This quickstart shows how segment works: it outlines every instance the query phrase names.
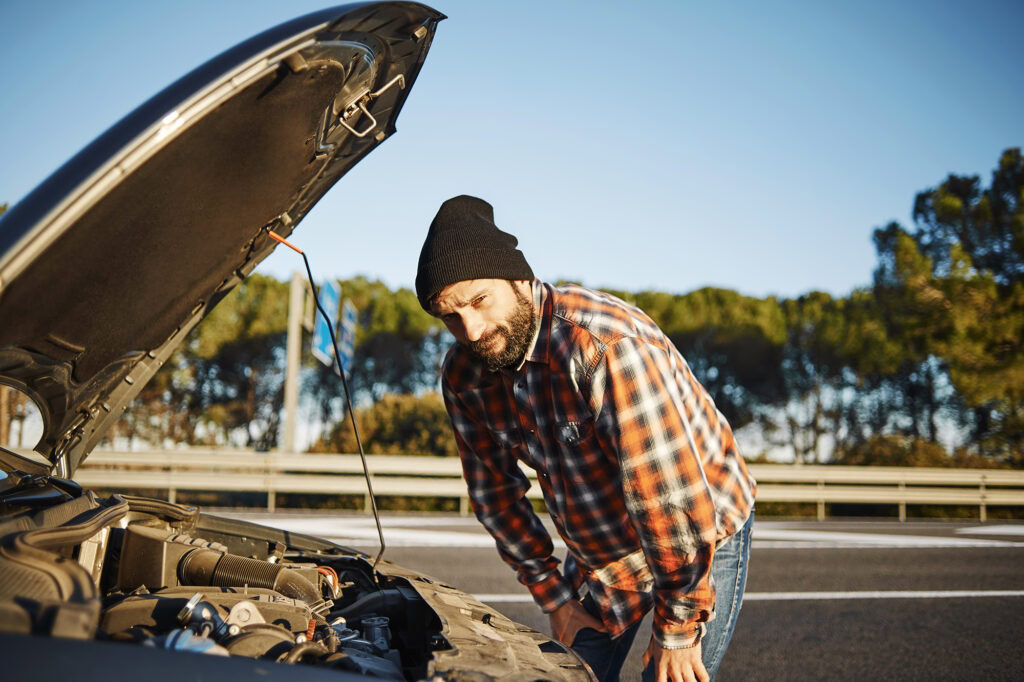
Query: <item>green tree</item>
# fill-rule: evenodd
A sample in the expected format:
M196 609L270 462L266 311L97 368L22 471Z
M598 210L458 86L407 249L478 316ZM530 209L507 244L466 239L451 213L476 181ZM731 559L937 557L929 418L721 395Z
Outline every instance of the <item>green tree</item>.
M269 448L276 444L280 410L283 404L284 362L288 309L288 285L273 278L255 274L249 276L214 309L198 328L198 333L188 348L194 357L196 387L206 426L217 428L229 441L239 441L247 447Z
M1024 162L1019 149L1010 149L1002 154L989 188L981 188L979 178L950 175L941 185L916 196L914 215L917 231L912 235L895 223L876 231L875 239L879 254L875 288L886 314L890 335L902 341L908 357L903 372L917 381L907 383L904 392L909 406L924 405L928 428L923 434L934 440L936 415L946 395L945 405L957 408L958 419L970 429L970 442L985 454L1009 461L1024 462L1024 350L1020 341L1024 328ZM955 391L943 390L943 383Z
M940 415L957 413L957 399L954 393L941 388L949 384L948 363L939 351L941 343L950 333L950 305L934 275L934 262L921 252L915 240L897 222L875 231L874 239L879 257L879 265L875 273L875 295L889 335L901 350L888 374L889 385L895 391L890 406L892 413L902 415L902 421L893 425L901 432L935 441Z
M356 409L355 416L365 451L374 454L408 454L453 456L457 454L455 440L442 397L438 392L429 392L419 395L406 395L387 394L370 406ZM336 424L327 438L314 446L313 451L351 453L358 451L350 423L347 419Z
M1020 148L1011 148L1004 151L993 174L990 186L983 189L980 177L951 175L937 187L918 193L914 203L913 219L917 228L914 238L923 254L932 259L935 275L950 276L959 259L956 251L962 253L979 272L988 272L999 285L1009 285L1021 281L1024 271L1024 161Z
M283 400L284 350L287 319L288 285L270 277L252 274L220 301L140 394L118 426L118 435L159 444L166 440L176 443L196 444L228 444L260 448L271 448L276 442Z
M439 380L439 365L451 338L440 322L421 308L413 291L403 288L393 291L383 283L359 277L340 282L342 297L351 300L359 313L350 381L355 402L377 401L389 393L407 394L436 388ZM321 423L331 423L339 420L344 416L342 384L333 370L316 362L305 383L306 390L314 397Z

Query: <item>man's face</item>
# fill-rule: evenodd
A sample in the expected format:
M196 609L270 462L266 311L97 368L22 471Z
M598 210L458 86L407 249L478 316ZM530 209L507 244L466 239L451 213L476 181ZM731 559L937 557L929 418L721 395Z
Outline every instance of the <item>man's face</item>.
M458 342L464 345L485 361L491 370L517 366L522 360L533 335L537 321L529 282L498 279L478 279L455 283L443 289L432 302L432 312L443 321Z

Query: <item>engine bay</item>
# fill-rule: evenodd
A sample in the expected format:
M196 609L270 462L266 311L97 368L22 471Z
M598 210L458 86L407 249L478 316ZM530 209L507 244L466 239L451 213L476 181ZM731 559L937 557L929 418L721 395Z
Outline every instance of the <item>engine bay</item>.
M59 479L8 481L17 484L0 503L0 632L116 642L144 647L326 667L386 680L423 679L433 652L452 648L442 633L442 621L405 578L374 571L366 556L311 538L232 520L202 515L197 508L125 494L101 498L90 491L64 490ZM27 488L35 491L35 497L16 494ZM57 494L67 499L54 504ZM48 496L42 509L37 501Z

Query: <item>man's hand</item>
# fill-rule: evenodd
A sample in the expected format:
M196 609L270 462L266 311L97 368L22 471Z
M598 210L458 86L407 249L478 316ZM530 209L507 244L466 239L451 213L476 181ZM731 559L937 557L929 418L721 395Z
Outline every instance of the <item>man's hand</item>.
M606 631L603 623L588 612L578 600L570 599L549 614L550 622L553 636L559 641L570 646L581 628L589 627L599 631Z
M709 675L701 660L701 645L699 641L694 647L681 649L665 649L652 637L650 644L642 659L645 667L652 658L656 682L709 682Z

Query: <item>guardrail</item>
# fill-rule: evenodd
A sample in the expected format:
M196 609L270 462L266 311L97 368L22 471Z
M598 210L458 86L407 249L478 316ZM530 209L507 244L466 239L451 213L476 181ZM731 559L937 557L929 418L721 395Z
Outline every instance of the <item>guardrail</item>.
M266 492L268 510L275 510L277 493L308 493L364 496L364 508L369 508L359 455L340 454L291 454L194 449L139 452L94 451L74 478L84 486L118 490L143 488L168 490L168 499L174 501L178 490L201 491ZM755 464L749 466L758 483L758 502L816 502L818 519L825 519L826 503L897 504L901 521L906 519L906 505L936 504L978 506L980 520L985 521L988 506L1024 506L1024 471L1008 470ZM429 496L459 498L461 513L468 514L468 502L458 458L450 457L367 455L375 492L379 496ZM533 484L526 496L541 499L540 487ZM536 479L535 471L523 468L528 477Z

